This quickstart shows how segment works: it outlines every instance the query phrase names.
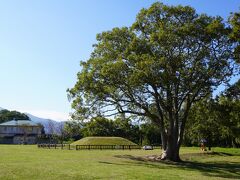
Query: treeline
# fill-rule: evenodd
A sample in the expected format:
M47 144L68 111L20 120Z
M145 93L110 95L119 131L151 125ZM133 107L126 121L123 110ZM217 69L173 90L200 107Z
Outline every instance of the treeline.
M186 125L183 143L186 146L198 146L201 139L206 139L208 145L212 146L233 147L240 147L240 79L239 81L214 98L210 96L194 104L190 112L188 121ZM149 144L154 145L161 144L160 128L148 121L144 123L132 123L131 118L117 118L112 120L102 117L95 117L84 123L77 121L70 121L66 123L62 134L65 140L77 140L83 137L92 136L117 136L126 138L138 144L143 145Z
M208 144L213 146L234 147L240 147L240 80L230 87L219 96L217 96L214 98L207 98L195 104L192 108L189 117L189 121L187 122L185 134L184 139L184 145L197 145L202 137L207 140Z
M11 111L4 109L5 110L1 110L0 113L0 123L3 123L14 119L17 120L29 120L29 118L26 114L18 112L19 111Z
M80 123L76 121L71 121L66 123L64 129L64 135L66 140L68 139L77 140L84 137L93 136L114 136L126 138L130 140L135 143L142 145L149 144L156 145L160 145L161 143L160 133L159 128L150 123L140 124L135 124L131 122L130 118L117 118L113 120L102 117L94 117L96 118L92 118L89 122L84 123Z

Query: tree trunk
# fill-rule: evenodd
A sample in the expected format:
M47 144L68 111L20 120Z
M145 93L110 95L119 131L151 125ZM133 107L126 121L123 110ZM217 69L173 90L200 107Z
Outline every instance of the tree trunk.
M161 159L164 160L168 160L172 161L177 162L181 161L179 154L180 146L177 142L175 138L176 138L178 137L162 135L162 152Z
M163 131L161 132L162 146L162 152L161 159L164 160L168 160L172 161L177 162L181 161L179 154L180 144L178 142L178 135L177 133L173 133L169 135L170 134L165 133L165 131Z

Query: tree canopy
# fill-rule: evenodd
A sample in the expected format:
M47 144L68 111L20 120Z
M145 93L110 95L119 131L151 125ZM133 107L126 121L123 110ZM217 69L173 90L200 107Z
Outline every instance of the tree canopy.
M91 116L102 115L111 115L119 113L133 115L149 119L160 128L163 150L162 158L176 161L180 160L179 155L179 149L181 144L185 126L189 111L193 103L205 97L219 85L228 81L235 71L236 65L233 60L236 46L236 40L230 37L233 30L231 26L223 21L221 17L214 17L203 14L197 14L194 9L188 6L168 6L158 2L147 9L142 9L137 16L135 21L131 27L114 28L110 31L103 32L97 35L97 42L94 46L91 56L87 61L81 62L82 69L78 74L78 78L77 82L73 88L68 90L69 97L72 101L72 106L75 111L73 114L73 119L87 119Z
M236 42L235 45L235 49L234 53L235 57L234 58L238 61L236 62L240 63L240 32L239 34L240 30L240 12L234 12L236 13L231 13L233 14L229 17L229 21L232 26L232 33L230 35L231 39Z
M0 113L0 123L1 123L15 119L16 120L29 120L29 118L26 114L18 112L19 111L17 111L1 110Z
M199 140L202 138L206 139L210 145L218 146L231 147L240 147L240 110L239 112L240 107L239 90L238 86L240 81L239 81L227 88L221 95L214 98L209 98L211 97L206 98L199 102L194 104L191 110L186 127L186 131L185 135L184 140L186 144L195 145L199 144Z

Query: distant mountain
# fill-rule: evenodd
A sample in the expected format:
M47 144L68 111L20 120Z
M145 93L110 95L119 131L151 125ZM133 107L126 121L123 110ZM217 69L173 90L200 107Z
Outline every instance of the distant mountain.
M48 134L56 133L57 134L61 133L62 128L63 129L65 122L63 121L60 122L55 120L50 119L46 119L35 116L29 113L23 113L25 114L34 122L42 124L44 127L45 133Z
M55 120L42 118L35 116L29 113L25 112L24 114L28 116L29 117L31 121L42 124L44 128L46 134L60 134L64 126L65 122L63 121L60 122ZM0 111L3 110L5 110L5 108L0 107Z

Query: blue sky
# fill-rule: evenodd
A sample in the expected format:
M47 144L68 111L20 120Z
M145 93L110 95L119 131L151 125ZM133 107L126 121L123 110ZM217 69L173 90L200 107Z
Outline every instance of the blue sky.
M129 26L134 22L136 15L142 7L148 7L155 1L149 0L68 0L43 0L39 1L35 0L10 0L8 1L0 0L0 76L1 80L0 87L0 107L31 113L40 117L51 118L59 120L67 119L69 112L71 111L70 104L67 99L66 89L73 87L76 80L76 74L80 69L79 64L80 60L86 60L89 56L92 50L92 46L95 42L96 34L114 27ZM160 1L169 5L175 5L179 4L192 6L196 9L198 13L206 13L210 15L219 15L227 19L230 12L238 11L240 6L240 0L206 0L178 1L171 0L167 1Z

